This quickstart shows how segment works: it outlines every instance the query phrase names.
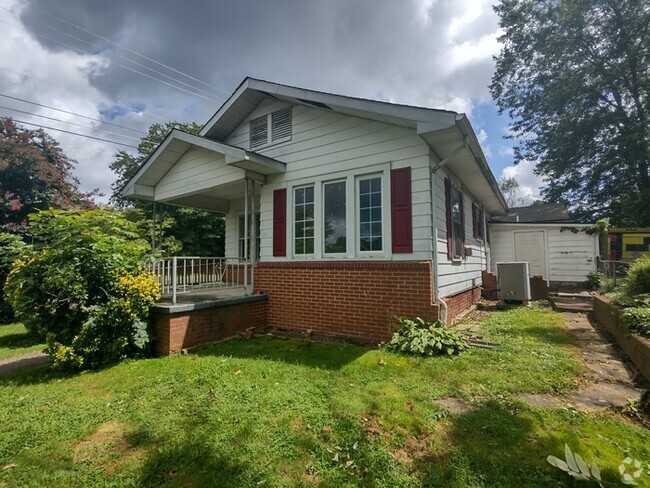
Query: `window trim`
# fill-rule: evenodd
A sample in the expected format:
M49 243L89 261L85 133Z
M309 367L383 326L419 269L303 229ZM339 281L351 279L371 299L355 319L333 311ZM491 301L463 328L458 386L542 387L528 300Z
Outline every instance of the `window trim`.
M293 186L291 189L292 200L291 205L291 214L292 256L304 258L307 257L315 257L318 255L317 250L317 244L319 240L317 235L317 231L316 218L318 210L317 200L318 202L317 193L318 184L314 182L315 183L309 183ZM310 253L304 253L298 254L296 251L296 223L295 214L296 204L295 191L301 189L305 189L308 188L313 188L313 199L312 203L314 212L313 213L313 231L314 233L312 237L313 241L313 251ZM306 237L302 237L302 239L306 239Z
M246 220L244 212L237 213L237 231L238 235L237 244L237 251L240 259L245 257L242 246L242 241L245 241L245 232L243 237L242 235L243 231L242 219ZM256 261L260 261L261 251L261 227L260 212L255 212L255 221L257 225L256 246L256 253L257 251ZM251 241L251 231L249 230L248 240ZM252 221L249 215L249 225L252 225ZM250 252L250 244L249 246L249 254Z
M349 189L348 178L337 178L339 179L325 180L318 183L321 188L321 211L317 214L322 216L322 222L320 226L321 230L321 258L339 258L347 256L349 247L350 228L349 223L349 214L348 210L350 202L349 201ZM345 250L341 252L329 253L326 251L325 232L325 186L329 184L335 184L338 183L344 183L345 187L345 231L346 243ZM314 216L316 217L316 208Z
M386 248L386 239L387 219L386 217L388 192L386 191L385 182L386 180L384 172L374 172L360 175L355 175L354 193L355 199L355 241L354 248L356 256L390 256ZM381 233L382 250L361 251L360 238L361 238L360 231L361 224L360 219L360 181L369 180L376 178L380 178L381 195L382 235Z
M390 260L393 256L392 249L387 244L386 234L391 228L391 197L389 184L391 167L390 163L379 163L362 169L338 171L333 173L291 180L286 183L287 196L286 201L287 212L286 233L287 246L285 259L313 260L322 261L381 259ZM315 190L315 218L322 218L323 209L322 196L323 183L333 182L339 180L346 180L346 204L347 248L345 253L329 254L323 252L322 223L316 222L315 231L314 255L295 254L294 190L299 187L314 186ZM359 252L357 244L359 237L359 224L357 220L359 213L356 187L358 178L372 177L373 176L382 176L382 187L383 251L369 251Z

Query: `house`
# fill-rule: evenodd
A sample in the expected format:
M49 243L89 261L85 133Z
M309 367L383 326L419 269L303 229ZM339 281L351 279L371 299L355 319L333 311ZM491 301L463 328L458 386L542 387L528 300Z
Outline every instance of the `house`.
M390 336L389 324L394 316L417 316L448 321L479 299L482 271L490 269L491 252L486 233L489 218L506 215L507 207L468 118L463 114L319 92L247 77L196 136L174 129L129 182L122 193L127 197L224 212L226 224L226 257L243 258L246 263L246 287L251 296L265 296L265 326L339 336L362 341L381 341Z
M592 224L579 224L571 219L565 206L560 203L546 203L510 209L506 216L493 216L489 225L492 249L491 271L496 274L496 262L521 261L529 262L529 270L531 277L541 277L549 288L572 288L583 285L589 273L596 271L599 248L598 236L586 232Z

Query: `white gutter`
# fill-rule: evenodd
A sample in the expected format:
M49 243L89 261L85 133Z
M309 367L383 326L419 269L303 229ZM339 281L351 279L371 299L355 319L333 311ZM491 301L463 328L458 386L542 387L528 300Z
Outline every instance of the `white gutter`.
M447 324L448 311L448 307L445 301L439 296L440 290L439 291L438 259L437 252L438 242L437 211L435 185L435 175L437 171L448 163L453 158L463 150L467 148L469 143L469 136L463 136L463 143L431 169L430 174L430 187L432 214L433 236L432 256L434 300L441 305L442 317L443 323Z

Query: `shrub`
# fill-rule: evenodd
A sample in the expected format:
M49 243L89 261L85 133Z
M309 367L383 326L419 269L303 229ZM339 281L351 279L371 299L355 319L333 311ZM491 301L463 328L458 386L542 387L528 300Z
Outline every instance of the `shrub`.
M18 317L35 336L47 339L49 351L56 367L71 369L86 369L95 368L145 351L149 340L146 324L149 308L158 297L158 288L154 278L143 271L139 264L148 257L149 245L138 237L134 225L123 218L118 211L94 210L86 212L49 210L30 216L31 230L35 244L27 247L24 257L16 260L7 280L6 289L7 295Z
M427 322L419 317L413 320L404 318L398 318L399 329L394 334L390 341L385 344L385 348L392 351L423 356L450 355L458 354L469 346L466 338L454 330L445 326L442 322Z
M0 232L0 324L10 320L14 317L13 311L8 302L4 298L4 286L6 278L15 260L19 257L23 250L25 244L18 235L8 233Z
M650 293L650 258L644 256L643 258L637 259L630 267L625 281L624 290L628 295L634 295Z
M597 271L593 271L587 275L587 279L585 283L588 289L593 290L597 290L601 288L602 284L603 275Z
M650 307L633 307L625 309L623 316L623 321L628 327L631 332L647 337L650 337Z

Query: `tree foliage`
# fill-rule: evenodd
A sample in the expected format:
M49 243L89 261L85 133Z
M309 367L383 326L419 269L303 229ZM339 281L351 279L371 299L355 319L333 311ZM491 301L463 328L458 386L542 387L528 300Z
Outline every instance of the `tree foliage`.
M0 118L0 224L11 230L19 230L24 227L27 216L36 209L57 208L89 208L95 206L90 199L93 194L85 194L79 191L79 182L72 174L75 162L68 157L59 146L58 142L42 130L32 130L19 127L9 118Z
M156 247L167 255L180 254L199 256L223 256L225 231L224 220L222 215L213 212L156 203ZM120 192L172 129L176 128L197 135L203 126L195 123L186 123L171 122L164 124L153 124L149 129L148 133L139 143L137 156L124 151L118 151L110 167L118 177L112 185L111 203L121 208L128 208L127 217L136 223L141 231L147 231L149 236L153 231L153 206L151 202L134 201L124 198Z
M6 278L14 262L22 253L25 244L19 236L15 234L0 232L0 324L10 321L14 318L13 311L7 302L4 298L4 286Z
M546 200L564 202L580 217L592 219L610 215L615 225L650 225L650 71L650 5L644 0L503 0L495 9L500 18L502 51L496 59L496 69L490 88L501 112L507 111L512 119L511 130L518 143L515 149L515 162L526 160L537 162L536 172L545 177L547 187L542 191Z
M513 177L504 177L499 178L499 188L505 198L507 205L511 208L525 206L531 203L531 199L524 194L517 179Z
M149 245L139 237L134 224L124 219L120 212L104 210L76 211L49 210L30 215L30 229L35 243L25 247L20 258L15 261L6 282L5 292L17 316L34 336L47 339L49 351L56 366L68 369L84 369L95 368L144 351L149 341L146 321L149 308L158 297L158 286L154 277L144 272L140 265L149 254Z

